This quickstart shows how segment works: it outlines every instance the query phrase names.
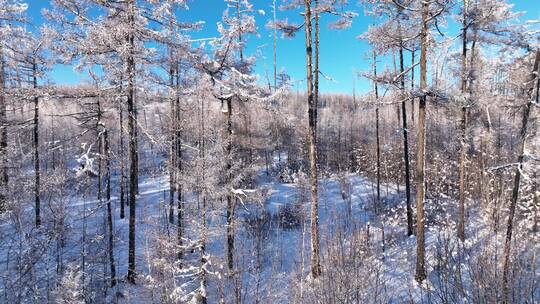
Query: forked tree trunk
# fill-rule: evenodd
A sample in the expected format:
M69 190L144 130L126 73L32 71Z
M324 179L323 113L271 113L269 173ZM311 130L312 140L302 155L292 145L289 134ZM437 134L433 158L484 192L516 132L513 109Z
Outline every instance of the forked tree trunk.
M311 274L313 278L317 278L321 275L320 256L318 218L318 183L316 138L317 118L317 103L316 105L313 89L313 57L312 28L311 0L305 0L305 15L306 51L307 85L308 107L308 138L309 150L310 172L311 194Z
M513 228L514 224L514 219L518 201L522 174L524 165L526 142L530 115L534 104L538 104L539 100L540 80L539 74L540 50L537 50L534 65L534 67L531 78L532 88L528 90L528 100L524 110L522 118L522 126L520 132L520 139L517 166L515 173L514 183L509 210L505 243L503 256L504 260L503 265L503 276L502 280L503 286L503 303L510 303L510 289L508 285L509 277L510 254ZM534 102L533 99L535 93L537 98ZM536 92L534 88L536 84Z
M420 88L422 95L419 101L418 124L418 140L417 163L417 194L416 198L417 216L417 251L415 279L420 283L426 278L425 261L425 246L424 223L424 210L425 188L425 163L426 107L427 72L427 56L428 32L429 2L423 2L422 17L421 44L420 75Z

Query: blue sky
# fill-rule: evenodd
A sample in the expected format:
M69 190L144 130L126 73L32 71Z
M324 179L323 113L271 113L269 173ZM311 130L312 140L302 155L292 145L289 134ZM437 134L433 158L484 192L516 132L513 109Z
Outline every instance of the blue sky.
M358 4L356 0L350 0L349 9L357 12L358 16L354 20L351 28L337 31L328 29L327 24L332 18L325 15L321 20L321 32L320 59L321 71L325 74L334 79L334 81L321 79L321 93L342 93L351 94L355 86L357 92L364 93L368 91L371 85L366 79L355 77L358 72L369 71L371 66L369 57L370 47L366 42L358 40L357 36L365 32L370 24L377 21L364 15L365 8ZM272 32L264 26L272 17L271 0L252 0L255 10L265 10L265 15L257 14L256 19L259 32L259 37L253 36L249 38L248 53L257 55L258 59L255 71L261 78L261 82L266 83L266 76L273 78L273 65ZM305 76L305 56L304 37L303 33L299 33L294 39L280 38L278 42L278 72L282 67L295 80L303 80ZM202 31L196 33L194 37L212 37L217 35L216 24L221 18L225 5L222 0L194 0L189 2L190 10L180 15L193 21L204 20L206 24ZM61 84L75 84L85 77L76 72L69 66L56 66L50 75L54 82ZM540 0L515 0L510 2L514 4L514 11L524 11L523 20L536 19L540 18ZM49 0L28 0L29 8L28 12L34 24L40 25L43 20L41 16L41 10L49 5ZM301 22L301 16L296 12L284 12L278 11L278 19L287 18L291 21ZM305 89L305 83L298 83L300 91ZM381 67L392 64L381 62ZM456 30L451 27L447 31Z

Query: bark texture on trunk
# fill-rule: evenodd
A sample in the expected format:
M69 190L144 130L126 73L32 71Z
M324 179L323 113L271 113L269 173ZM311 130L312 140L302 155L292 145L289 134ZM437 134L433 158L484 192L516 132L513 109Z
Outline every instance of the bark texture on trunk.
M108 251L110 270L110 282L112 288L117 284L116 277L116 269L114 255L114 233L113 220L111 198L111 184L110 177L111 179L110 168L110 152L109 143L108 132L105 128L103 135L103 150L102 154L105 158L106 173L106 189L107 211L108 240Z
M227 202L226 218L227 242L227 263L229 271L233 271L234 267L234 203L232 195L229 193L226 198ZM226 103L227 109L226 118L227 126L226 133L227 137L226 142L226 174L227 186L230 187L232 180L232 171L231 173L232 165L232 98L227 98Z
M406 203L407 232L407 234L410 237L413 233L413 215L411 203L410 182L410 173L409 150L409 146L408 133L409 135L407 116L407 110L406 101L404 100L401 105L402 123L403 148L405 181ZM400 82L402 92L405 90L405 78L404 71L405 73L404 60L404 52L403 41L400 37L400 42L399 57L400 65L401 80ZM398 15L399 33L401 38L402 33L399 13Z
M461 108L460 131L460 146L459 169L459 214L457 230L458 238L463 242L465 239L465 186L465 168L467 144L467 101L465 101ZM467 91L467 81L468 77L467 64L467 39L468 21L467 17L468 11L468 0L464 0L463 11L462 48L462 67L461 92L464 97Z
M420 283L426 278L425 261L425 245L424 222L425 177L425 170L426 116L426 96L425 91L427 88L427 55L428 31L429 3L424 1L422 12L421 50L420 69L420 88L423 93L419 101L418 124L418 140L417 163L417 190L416 197L417 219L417 251L415 279Z
M416 52L413 45L413 48L411 52L411 90L414 90L415 84L415 63L416 57L415 59ZM413 96L411 99L411 119L414 124L415 121L415 99Z
M127 88L127 104L128 118L129 158L130 165L129 180L130 184L129 191L129 233L128 256L128 273L127 278L128 282L134 284L136 278L135 257L136 253L135 236L136 232L135 228L136 224L136 200L138 177L138 168L136 120L135 91L135 68L134 51L135 45L134 41L135 37L134 28L135 24L134 15L134 0L128 0L128 23L130 30L128 37L129 52L127 60L127 75L128 79Z
M123 113L123 106L120 101L119 106L119 143L120 141L118 154L120 165L120 217L121 219L125 218L125 189L126 183L125 185L126 179L125 173L124 146L124 136Z
M305 22L306 44L306 59L307 81L308 111L308 135L310 170L311 198L311 274L313 278L319 277L321 273L320 258L319 236L318 219L318 196L317 147L316 135L317 121L317 106L313 90L313 57L312 28L312 14L311 10L312 0L305 0Z
M8 144L7 143L7 124L6 101L6 86L4 61L3 50L0 45L0 214L6 210L6 199L8 188L7 153Z

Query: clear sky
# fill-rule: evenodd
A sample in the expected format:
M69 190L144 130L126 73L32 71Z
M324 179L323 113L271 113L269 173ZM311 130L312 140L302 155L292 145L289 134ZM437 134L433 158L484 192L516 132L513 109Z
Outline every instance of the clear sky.
M355 86L358 93L364 93L370 89L370 83L365 79L354 76L359 72L370 71L371 63L369 58L370 48L366 42L357 39L358 35L364 33L370 24L377 22L371 17L366 17L364 13L365 8L355 0L349 0L349 9L358 13L358 17L353 20L353 27L343 30L331 30L326 26L333 17L326 16L321 18L320 51L320 62L321 72L335 80L333 82L322 78L320 86L322 93L342 93L351 94ZM273 78L273 44L272 31L267 29L265 25L272 17L271 0L252 0L255 11L261 10L266 11L265 15L257 14L256 18L259 36L249 36L248 53L258 56L255 72L260 75L262 82L266 83L266 76ZM292 39L280 37L278 41L278 71L283 68L295 80L303 80L305 76L305 56L304 37L303 32ZM221 18L225 5L222 0L193 0L189 2L190 10L180 15L192 21L204 20L206 23L203 30L193 35L195 37L212 37L217 35L216 24ZM76 72L69 66L56 66L51 73L52 80L59 84L75 84L85 77ZM512 0L514 11L521 11L526 12L522 20L540 19L540 0ZM27 0L29 7L29 14L33 22L38 25L43 22L41 15L41 10L49 5L49 0ZM278 19L287 18L291 21L301 23L301 17L298 12L286 12L278 11ZM300 90L305 90L305 83L300 83ZM383 66L391 63L379 63Z

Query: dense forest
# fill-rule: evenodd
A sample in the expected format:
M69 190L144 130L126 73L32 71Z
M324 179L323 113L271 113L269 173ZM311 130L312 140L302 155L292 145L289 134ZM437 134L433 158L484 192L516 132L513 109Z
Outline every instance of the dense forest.
M0 303L532 303L540 303L540 138L538 134L540 106L540 19L529 20L510 2L537 2L532 0L146 0L42 0L39 22L33 22L29 10L41 0L0 0ZM321 66L324 61L333 61L332 54L320 54L324 33L347 31L360 19L368 25L351 44L362 41L371 47L367 54L352 54L368 68L354 72L354 80L370 83L365 90L352 87L349 94L324 91L322 83L333 79ZM279 62L288 55L279 44L302 40L302 79L294 79ZM218 24L190 17L190 6L203 1L208 12L225 3ZM53 81L50 76L58 65L67 66L86 77L76 85ZM252 46L264 44L272 51L268 75L258 75L255 66L263 59ZM216 26L218 35L201 38L200 31Z

